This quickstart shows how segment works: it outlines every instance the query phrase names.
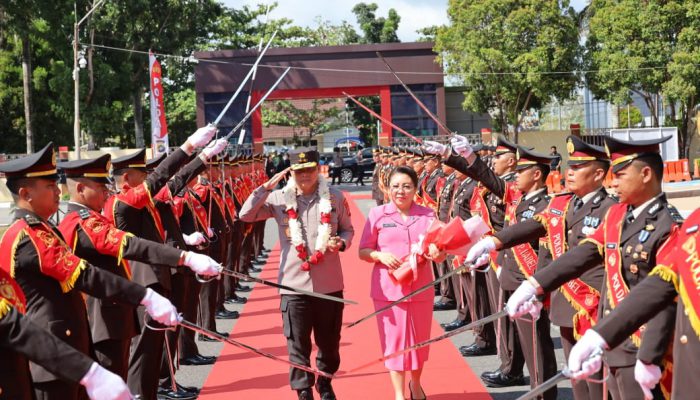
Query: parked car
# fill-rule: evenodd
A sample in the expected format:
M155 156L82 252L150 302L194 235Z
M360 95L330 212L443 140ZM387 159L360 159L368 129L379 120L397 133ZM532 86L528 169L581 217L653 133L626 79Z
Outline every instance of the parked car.
M372 153L372 148L366 148L362 150L362 161L358 164L356 156L356 153L349 153L343 154L343 166L340 173L341 181L343 183L350 183L356 179L360 171L363 171L365 177L371 177L375 164ZM320 156L321 165L329 165L330 168L333 168L333 153L322 153Z

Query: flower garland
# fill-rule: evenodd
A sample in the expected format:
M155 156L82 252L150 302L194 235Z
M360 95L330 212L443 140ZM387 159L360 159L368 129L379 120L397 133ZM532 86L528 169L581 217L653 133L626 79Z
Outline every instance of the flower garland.
M331 220L330 213L332 209L329 186L324 177L319 176L318 189L320 200L318 208L320 225L317 230L317 236L312 255L309 256L307 249L307 244L303 237L302 230L302 224L298 217L298 213L296 185L294 178L290 178L287 184L283 190L283 194L285 202L285 210L289 219L289 226L292 245L294 246L297 251L298 258L303 261L301 267L302 271L309 271L312 265L318 264L322 261L330 239L331 233Z

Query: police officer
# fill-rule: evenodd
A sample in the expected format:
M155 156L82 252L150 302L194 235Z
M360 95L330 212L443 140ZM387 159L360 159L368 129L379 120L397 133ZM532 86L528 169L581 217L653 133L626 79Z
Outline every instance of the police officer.
M26 295L27 303L27 316L37 325L46 327L53 334L84 354L88 354L91 345L88 321L81 292L103 299L108 299L133 306L143 305L149 315L158 321L170 325L177 324L177 312L169 301L155 292L121 277L93 266L71 252L62 235L48 220L58 209L60 192L56 183L57 176L55 154L50 142L46 147L34 154L0 164L0 172L4 172L7 178L7 186L12 194L16 205L15 220L0 241L3 256L0 260L0 268L11 273ZM80 394L78 385L59 380L57 376L38 365L30 364L36 399L78 399Z
M524 243L534 237L540 237L554 260L591 234L600 224L609 207L617 202L614 197L609 195L603 185L610 164L609 159L603 148L587 144L576 136L568 136L567 141L568 160L567 187L570 191L554 195L544 213L538 214L533 218L509 227L495 234L492 241L485 240L474 247L493 246L497 249L508 248ZM600 297L599 291L603 284L604 270L602 263L584 273L581 277L561 286L557 291L552 292L549 316L552 322L560 327L562 345L566 358L577 339L597 320L598 305ZM573 391L575 399L601 399L603 395L603 386L597 382L603 377L599 376L587 381L581 380L573 381ZM547 259L541 259L537 268L546 267Z
M657 264L647 278L633 289L617 308L586 332L581 340L574 346L569 357L569 367L576 379L584 379L600 368L602 361L600 357L591 355L598 350L616 348L645 323L648 330L664 332L673 339L673 366L671 399L675 400L695 398L700 390L700 384L696 375L700 358L700 327L698 315L698 308L700 292L697 281L699 263L697 248L697 242L700 223L700 210L696 210L688 218L680 229L675 231L661 247L657 256ZM635 378L648 398L652 397L651 390L658 384L662 377L658 370L649 373L653 368L648 368L643 359L638 359L637 364L640 368L635 368ZM652 318L669 307L676 308L675 325L653 326L668 320ZM668 390L668 379L666 375L662 385Z
M656 254L660 246L668 237L671 231L682 219L675 208L668 203L662 190L663 164L658 145L669 138L633 142L604 137L606 150L609 155L614 176L613 186L621 202L609 208L602 223L593 234L523 283L511 297L507 305L508 313L514 317L529 312L535 312L536 302L532 300L532 296L552 292L565 283L604 262L606 271L605 282L601 288L602 310L603 317L615 309L634 287L644 280L656 263ZM606 353L606 359L612 378L609 382L610 392L615 400L643 398L644 394L634 378L636 368L650 374L660 374L669 341L665 328L675 318L675 310L670 308L662 311L656 317L659 321L652 330L650 326L629 336L622 345ZM657 388L654 396L660 398L662 392Z
M325 178L319 177L318 151L302 148L290 152L292 178L284 189L272 191L288 171L284 171L256 189L243 205L240 218L248 222L274 218L279 226L281 249L280 279L282 284L342 298L343 285L342 272L338 251L343 251L349 247L354 233L347 202L342 192L330 188ZM318 347L317 367L322 371L332 374L337 371L340 363L339 345L342 320L343 304L313 297L289 293L282 290L281 308L290 361L310 366L311 338L312 330ZM299 399L308 400L313 398L314 375L292 367L290 371L290 381L292 389L296 390ZM330 379L320 376L315 386L322 400L336 400ZM317 245L317 237L326 229L330 229L325 244ZM302 243L292 245L292 237L301 236ZM325 212L321 208L330 206L330 210ZM291 219L297 219L293 225Z
M378 206L384 204L384 195L381 189L380 183L381 179L381 174L380 172L383 166L382 161L381 152L380 148L377 147L372 149L373 158L375 165L373 172L372 179L372 198Z
M504 226L506 206L506 194L513 191L517 161L516 156L517 146L499 135L493 159L493 169L474 154L466 138L456 135L451 148L440 143L428 141L424 142L426 152L443 155L446 159L445 163L466 174L479 182L470 201L470 207L473 214L481 216L494 233L500 231ZM502 363L496 371L489 371L482 374L482 380L488 380L488 385L508 386L524 385L523 369L524 360L514 325L508 319L500 319L496 325L497 352ZM499 252L497 257L491 257L491 268L486 272L490 306L491 310L500 310L504 301L496 270L503 264L503 252ZM510 199L512 203L516 199Z

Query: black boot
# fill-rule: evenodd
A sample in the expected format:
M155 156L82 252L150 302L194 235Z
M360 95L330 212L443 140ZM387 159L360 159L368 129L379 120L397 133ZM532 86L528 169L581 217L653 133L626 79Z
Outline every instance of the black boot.
M316 390L320 393L321 400L336 400L335 394L331 385L331 380L325 377L319 377L315 386Z

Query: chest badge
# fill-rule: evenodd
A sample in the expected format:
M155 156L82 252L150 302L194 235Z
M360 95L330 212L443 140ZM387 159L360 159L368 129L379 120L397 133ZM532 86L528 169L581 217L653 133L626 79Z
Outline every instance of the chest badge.
M640 243L644 243L648 240L650 236L650 232L646 230L644 230L639 233L638 239Z

